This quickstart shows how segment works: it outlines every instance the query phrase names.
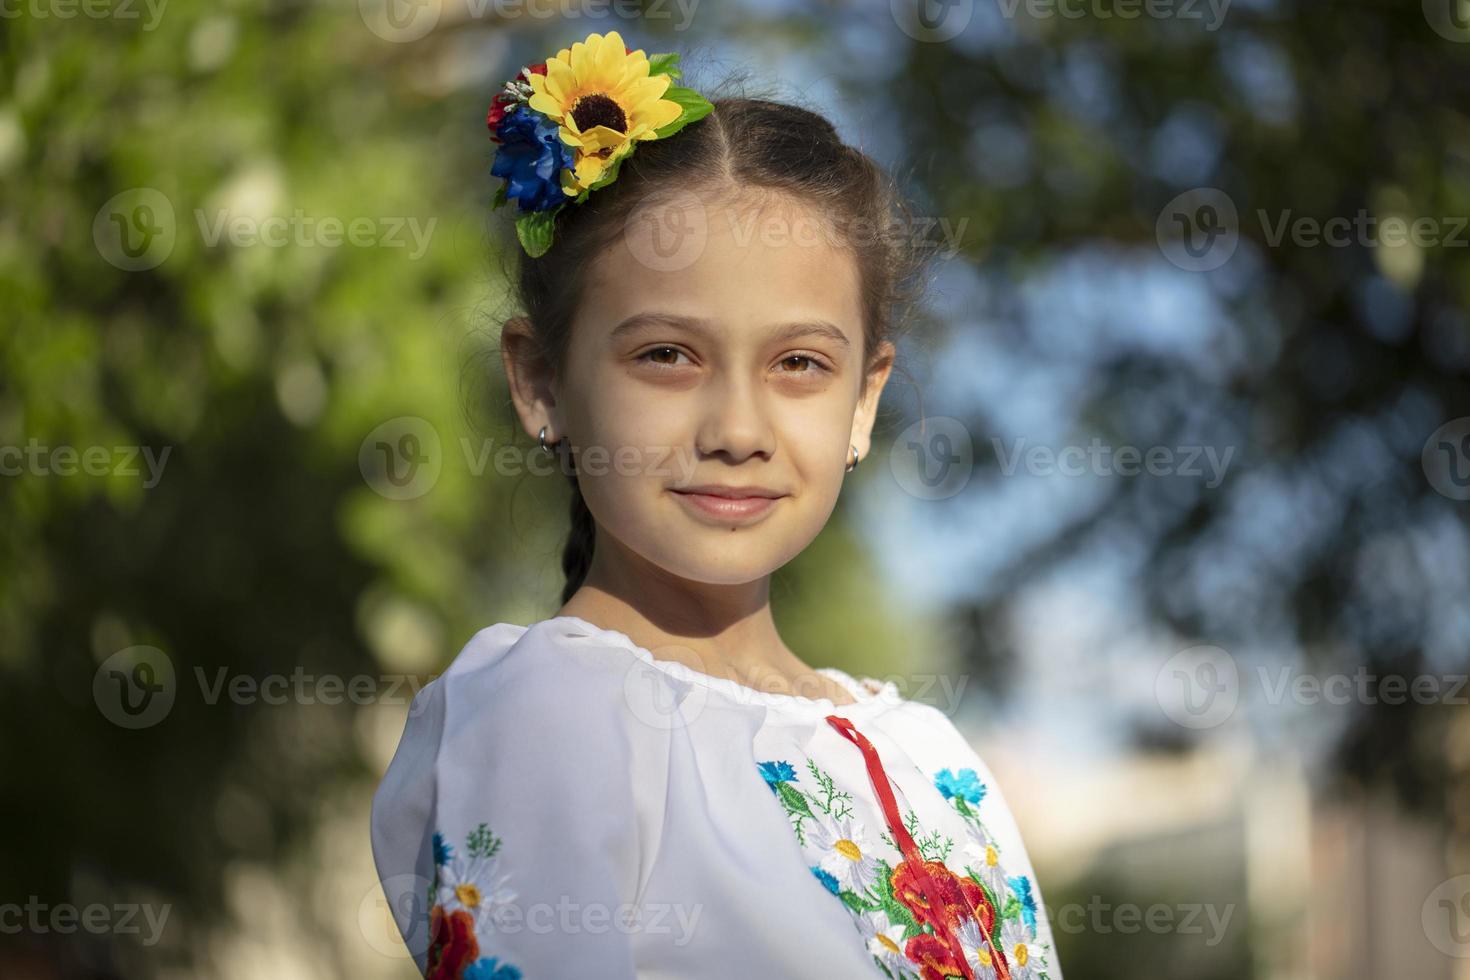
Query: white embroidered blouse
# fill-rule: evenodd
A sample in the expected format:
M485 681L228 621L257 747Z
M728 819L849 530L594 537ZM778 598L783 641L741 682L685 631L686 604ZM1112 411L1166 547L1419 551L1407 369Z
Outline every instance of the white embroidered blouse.
M433 980L746 980L750 977L1062 980L1041 892L1015 823L989 770L941 710L899 697L896 686L819 668L853 694L856 704L764 692L655 657L625 635L567 615L526 626L502 623L477 632L446 671L415 696L400 744L374 797L371 826L375 864L399 929L422 974Z

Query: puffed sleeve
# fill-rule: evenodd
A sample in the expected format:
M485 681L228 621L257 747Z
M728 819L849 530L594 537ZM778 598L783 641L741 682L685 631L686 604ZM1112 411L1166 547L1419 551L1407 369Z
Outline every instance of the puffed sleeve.
M433 980L532 980L556 978L635 980L634 910L656 853L667 786L669 736L638 709L639 686L622 682L627 668L605 651L557 647L504 623L476 635L447 672L424 687L414 699L400 744L372 801L372 845L378 874L399 930L422 973Z

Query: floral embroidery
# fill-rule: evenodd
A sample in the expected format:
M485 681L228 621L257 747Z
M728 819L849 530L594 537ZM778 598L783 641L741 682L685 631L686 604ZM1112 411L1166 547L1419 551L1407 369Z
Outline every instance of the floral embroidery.
M900 860L897 866L879 851L879 841L896 854L899 846L885 829L874 838L853 811L851 794L838 789L832 777L809 758L805 763L812 780L801 785L795 767L785 760L759 762L759 770L787 813L816 879L847 906L868 950L883 973L894 980L941 980L964 975L955 955L962 955L976 980L1050 980L1050 944L1038 942L1037 901L1031 880L1026 875L1007 875L1002 868L1000 846L985 827L978 810L988 791L973 769L939 770L933 777L934 786L965 822L966 838L960 843L937 830L923 835L917 815L910 809L903 821L939 891L933 908L925 903L918 872ZM937 931L941 904L953 911L979 911L962 917L954 936L960 948L955 952ZM952 853L963 868L963 876L947 867Z
M430 916L430 939L425 970L426 980L522 980L522 970L495 957L481 957L477 936L486 922L493 922L504 907L514 900L516 893L505 888L510 875L497 875L501 842L483 822L467 836L465 846L466 856L461 857L441 833L435 832L431 841L437 881L429 888Z

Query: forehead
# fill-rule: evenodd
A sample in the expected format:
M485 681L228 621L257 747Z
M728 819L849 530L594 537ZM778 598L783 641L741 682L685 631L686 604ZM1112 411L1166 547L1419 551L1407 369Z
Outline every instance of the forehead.
M862 315L859 273L855 259L823 213L785 195L744 193L738 198L709 199L685 191L654 197L635 211L591 269L579 312L607 328L631 315L652 308L713 319L738 334L741 329L805 319L830 321L847 334L855 349L861 347Z

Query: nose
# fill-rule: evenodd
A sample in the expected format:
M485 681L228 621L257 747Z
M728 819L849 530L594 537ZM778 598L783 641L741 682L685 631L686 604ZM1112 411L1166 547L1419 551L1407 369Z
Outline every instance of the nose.
M775 438L765 392L758 380L731 372L721 382L707 386L695 443L700 455L724 455L735 463L754 455L770 456L774 451Z

